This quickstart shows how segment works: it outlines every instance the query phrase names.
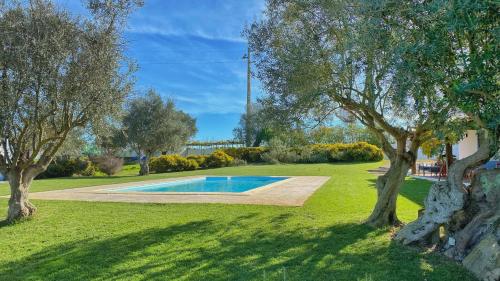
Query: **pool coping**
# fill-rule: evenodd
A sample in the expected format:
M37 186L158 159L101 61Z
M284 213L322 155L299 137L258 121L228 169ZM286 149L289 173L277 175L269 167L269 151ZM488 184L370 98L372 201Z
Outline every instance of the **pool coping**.
M69 189L38 192L30 194L30 199L51 200L63 200L97 202L116 202L139 203L159 203L163 204L178 203L210 203L233 204L266 205L289 206L302 206L307 199L331 178L327 176L275 176L278 177L289 177L287 179L239 193L233 192L123 192L113 192L108 189L125 188L135 186L174 181L199 178L210 176L224 176L222 175L199 175L195 176L178 177L104 185L93 186Z

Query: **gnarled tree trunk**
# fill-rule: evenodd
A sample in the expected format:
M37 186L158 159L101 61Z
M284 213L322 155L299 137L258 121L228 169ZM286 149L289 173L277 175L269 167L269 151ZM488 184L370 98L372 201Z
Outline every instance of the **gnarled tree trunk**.
M149 163L150 156L149 155L145 155L145 157L140 159L140 168L139 175L142 176L149 175L150 172Z
M34 178L37 174L30 170L16 170L9 171L8 178L11 191L11 196L10 196L7 220L11 222L32 216L36 212L36 208L29 200L28 196L29 188Z
M376 227L388 225L399 225L400 223L396 213L396 204L399 191L412 164L412 161L402 155L398 155L394 161L391 160L390 167L386 174L379 176L376 183L377 193L377 201L375 207L370 216L367 220L367 224Z
M467 191L464 187L463 182L464 175L467 169L476 167L490 159L495 151L491 151L490 140L486 131L478 131L479 139L479 146L478 151L468 157L454 162L451 166L448 173L447 181L433 184L424 203L425 209L422 215L415 221L410 223L404 227L396 234L395 239L400 241L404 244L408 244L416 242L427 243L429 239L441 226L450 222L455 214L464 208L464 204L467 196Z

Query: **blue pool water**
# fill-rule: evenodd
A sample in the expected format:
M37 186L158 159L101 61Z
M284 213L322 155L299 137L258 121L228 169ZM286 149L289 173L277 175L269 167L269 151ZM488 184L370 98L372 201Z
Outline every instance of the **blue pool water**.
M259 187L283 180L287 179L287 177L250 176L236 176L232 177L210 177L200 178L155 184L130 187L113 190L113 191L124 192L244 192Z

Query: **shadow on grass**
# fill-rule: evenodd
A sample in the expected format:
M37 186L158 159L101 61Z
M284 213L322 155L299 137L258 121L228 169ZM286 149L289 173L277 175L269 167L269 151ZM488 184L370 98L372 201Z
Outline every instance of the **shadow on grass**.
M442 280L444 273L438 268L424 272L421 268L421 261L429 262L427 256L423 256L413 250L391 243L372 243L371 240L386 234L384 230L374 230L364 225L350 224L341 224L328 227L313 229L298 227L292 230L275 231L267 229L252 229L251 226L255 219L263 219L278 226L288 220L286 216L259 218L254 215L240 217L232 221L221 223L211 220L202 220L160 228L151 228L104 239L88 238L52 246L14 262L0 264L0 279L7 276L9 280L95 280L152 280L156 279L169 280L184 277L183 280L265 280L283 280L284 276L288 280Z
M6 227L10 225L10 223L6 220L1 220L0 223L0 229L4 227Z
M409 177L405 179L404 183L399 192L399 194L412 201L415 203L423 206L424 201L427 196L431 186L432 182L426 180L411 178ZM368 179L367 181L369 182L371 187L376 188L376 179Z

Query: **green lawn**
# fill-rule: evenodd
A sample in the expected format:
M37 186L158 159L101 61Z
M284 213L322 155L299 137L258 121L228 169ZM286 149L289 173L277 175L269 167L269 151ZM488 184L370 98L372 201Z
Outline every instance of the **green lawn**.
M375 201L374 176L365 172L381 163L364 164L351 164L269 165L234 167L192 172L151 175L147 179L196 174L229 175L330 175L332 179L313 195L303 207L286 207L212 204L147 204L34 201L40 211L34 219L13 225L0 224L0 280L271 280L462 280L475 280L463 269L445 258L391 242L388 229L375 230L360 223L368 216ZM33 191L48 190L146 179L133 176L134 170L129 170L116 177L78 178L34 181ZM398 201L399 217L406 221L414 219L429 186L427 181L408 179ZM0 205L7 206L7 199L0 199ZM4 194L8 194L7 186L0 186Z

